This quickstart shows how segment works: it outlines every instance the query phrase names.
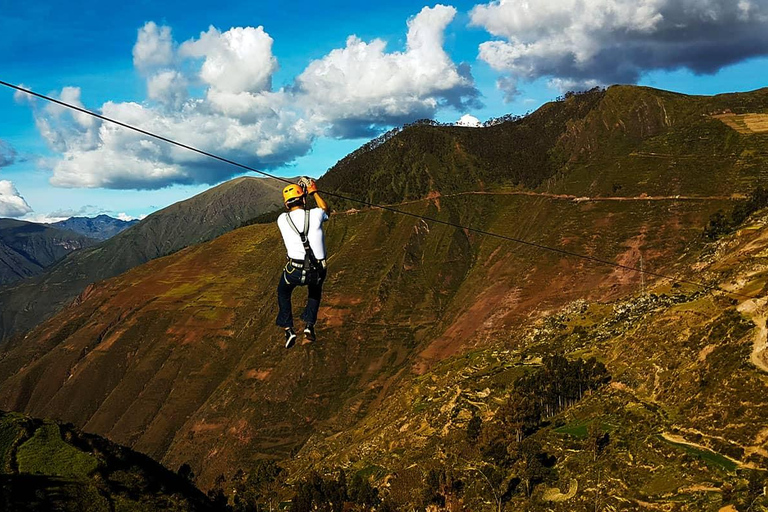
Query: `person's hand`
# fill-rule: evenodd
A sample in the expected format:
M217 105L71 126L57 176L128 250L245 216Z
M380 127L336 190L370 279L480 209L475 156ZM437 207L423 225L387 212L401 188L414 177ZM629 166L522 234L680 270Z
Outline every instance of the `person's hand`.
M310 195L317 192L317 187L315 182L312 178L306 177L302 177L299 181L299 185L305 190L308 195Z

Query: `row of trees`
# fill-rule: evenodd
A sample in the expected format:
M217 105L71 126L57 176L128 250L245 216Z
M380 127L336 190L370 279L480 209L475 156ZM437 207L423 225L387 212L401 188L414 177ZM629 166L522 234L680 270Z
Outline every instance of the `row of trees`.
M313 473L299 483L290 508L290 512L309 512L314 511L323 512L362 511L374 510L395 510L387 505L383 507L379 506L382 502L379 497L378 490L370 484L370 480L357 473L348 481L345 473L342 469L337 472L337 477L324 477L317 473Z
M611 380L605 365L593 358L586 360L578 359L571 361L561 355L548 355L543 358L542 366L518 379L508 399L497 411L493 422L485 426L477 415L468 422L466 433L469 442L478 444L482 462L476 469L484 478L493 495L498 510L518 492L530 497L537 484L556 480L555 457L551 456L532 435L546 424L548 419L572 406L589 392L597 389ZM596 429L589 437L584 447L597 455L604 449L608 442L607 435Z
M571 361L560 355L550 355L544 357L540 368L518 379L508 400L497 412L498 423L507 434L514 436L514 442L519 443L528 435L538 430L544 421L578 402L587 392L595 390L610 381L610 376L604 364L593 358L586 360L578 359Z

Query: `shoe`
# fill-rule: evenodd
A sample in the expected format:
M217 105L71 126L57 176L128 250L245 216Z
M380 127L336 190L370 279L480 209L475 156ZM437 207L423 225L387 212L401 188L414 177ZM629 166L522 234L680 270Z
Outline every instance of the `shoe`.
M294 346L295 342L296 342L297 336L293 328L286 328L285 331L285 339L286 337L285 348L289 349Z
M314 328L315 327L311 324L307 324L303 331L306 339L312 342L316 341L316 336Z

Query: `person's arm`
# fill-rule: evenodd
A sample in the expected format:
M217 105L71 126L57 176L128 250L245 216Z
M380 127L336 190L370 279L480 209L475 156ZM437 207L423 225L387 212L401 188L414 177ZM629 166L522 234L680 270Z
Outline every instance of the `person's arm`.
M313 194L314 197L317 205L320 208L327 214L325 215L330 215L330 208L326 201L315 191Z
M326 201L320 196L317 190L316 183L313 179L305 179L307 194L311 196L314 196L317 206L323 210L327 214L325 215L330 215L330 208Z

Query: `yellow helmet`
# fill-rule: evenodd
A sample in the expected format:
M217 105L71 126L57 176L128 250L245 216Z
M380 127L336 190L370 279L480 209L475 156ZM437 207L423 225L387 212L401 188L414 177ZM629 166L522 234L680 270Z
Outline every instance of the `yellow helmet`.
M305 196L305 192L300 186L291 184L285 187L282 192L284 201L286 205L290 202L301 198Z

